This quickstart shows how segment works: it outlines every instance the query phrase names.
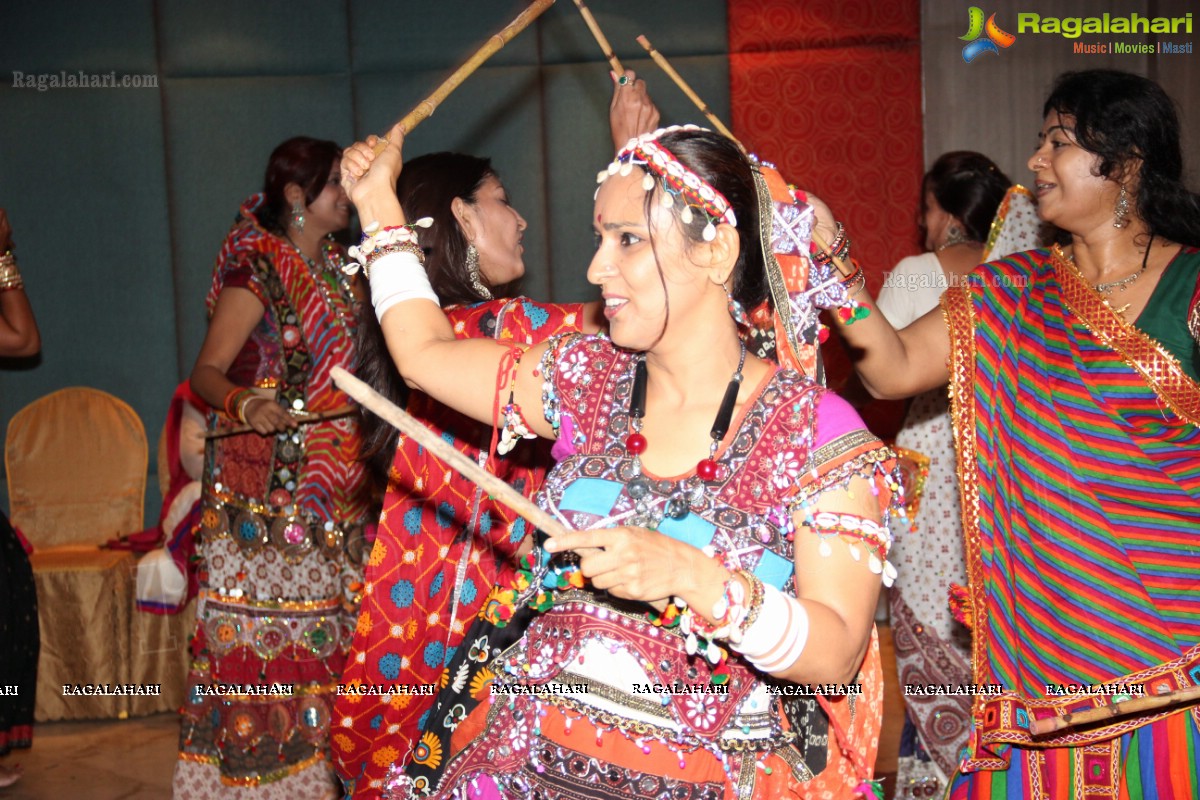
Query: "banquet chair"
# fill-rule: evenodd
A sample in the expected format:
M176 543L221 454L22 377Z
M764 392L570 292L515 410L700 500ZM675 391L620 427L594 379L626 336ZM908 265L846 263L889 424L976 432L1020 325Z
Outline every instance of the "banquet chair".
M124 401L94 388L70 387L46 395L17 412L8 424L5 457L12 524L23 532L35 549L30 557L37 589L41 637L35 717L38 721L127 716L131 705L129 696L68 695L64 687L102 684L125 685L132 681L129 653L135 558L129 551L104 550L98 546L113 537L142 530L148 459L146 435L140 418Z

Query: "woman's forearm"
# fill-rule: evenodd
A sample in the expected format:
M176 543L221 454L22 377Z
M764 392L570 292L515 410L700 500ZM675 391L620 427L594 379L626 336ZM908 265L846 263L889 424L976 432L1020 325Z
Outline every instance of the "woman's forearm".
M841 335L850 348L855 368L864 385L873 397L881 399L904 399L944 384L950 378L947 363L950 352L949 339L940 308L936 308L904 329L897 330L887 320L864 288L852 297L869 310L870 314L847 325L835 313Z
M192 389L213 408L219 409L223 408L225 399L229 392L241 388L228 379L224 372L214 366L206 364L196 364L190 376L190 384Z
M39 330L28 298L23 289L14 289L0 292L0 355L8 357L28 357L38 353L41 345Z

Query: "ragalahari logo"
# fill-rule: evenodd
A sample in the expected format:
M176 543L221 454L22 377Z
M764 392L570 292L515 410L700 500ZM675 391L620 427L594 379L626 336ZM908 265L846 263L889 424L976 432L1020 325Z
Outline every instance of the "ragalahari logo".
M969 29L966 35L958 38L969 43L963 49L962 54L965 62L970 63L977 57L983 53L989 52L999 55L1000 49L1010 47L1015 41L1016 37L1002 30L996 23L994 13L987 18L985 23L983 9L973 6L968 9L969 17Z

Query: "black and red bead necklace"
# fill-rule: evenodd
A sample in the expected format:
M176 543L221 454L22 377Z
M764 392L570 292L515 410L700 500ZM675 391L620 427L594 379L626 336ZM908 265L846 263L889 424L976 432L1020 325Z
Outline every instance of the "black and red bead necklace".
M647 501L652 484L642 473L640 456L648 448L648 441L641 431L645 412L648 374L644 354L636 360L628 411L632 430L625 440L626 451L632 458L633 475L626 485L629 494L636 504L645 527L655 527L652 522ZM744 341L741 345L738 365L728 384L710 433L711 441L708 456L696 465L696 475L701 481L710 482L717 478L716 454L730 426L743 374L747 351ZM687 481L682 481L677 491L666 504L665 515L678 520L688 514L691 504L687 498L688 492ZM703 484L694 487L692 495L703 494Z

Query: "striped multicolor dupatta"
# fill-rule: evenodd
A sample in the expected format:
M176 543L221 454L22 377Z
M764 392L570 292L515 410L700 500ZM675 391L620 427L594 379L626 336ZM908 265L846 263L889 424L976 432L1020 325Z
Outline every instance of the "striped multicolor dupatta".
M1034 250L979 267L966 285L951 288L942 299L952 343L951 386L963 501L965 546L975 624L974 659L976 683L1004 686L1004 696L976 698L971 742L962 771L1008 769L1014 746L1023 750L1013 772L1041 774L1034 783L1054 778L1045 770L1059 762L1072 773L1058 776L1088 795L1118 786L1130 746L1118 737L1171 715L1167 712L1034 741L1028 731L1029 719L1109 703L1112 695L1057 694L1080 685L1144 684L1146 692L1159 693L1200 682L1200 390L1172 356L1110 309L1058 251Z

